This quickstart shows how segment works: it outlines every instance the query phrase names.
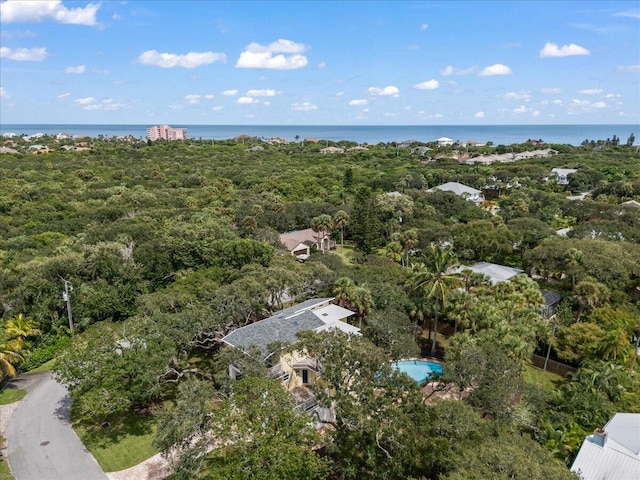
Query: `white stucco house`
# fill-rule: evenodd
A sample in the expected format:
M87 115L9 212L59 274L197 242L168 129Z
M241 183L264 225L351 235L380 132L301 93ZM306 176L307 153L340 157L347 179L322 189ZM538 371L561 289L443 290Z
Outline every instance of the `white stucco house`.
M321 232L315 232L312 228L301 230L296 230L281 234L279 238L284 247L294 256L305 255L309 255L314 247L318 249L329 250L335 247L336 243L329 237L328 232L322 237Z
M556 175L556 182L561 185L568 185L569 181L568 177L569 175L577 172L577 169L563 168L554 168L550 171Z
M454 140L450 138L446 137L441 137L435 140L437 142L439 146L450 146L454 144Z

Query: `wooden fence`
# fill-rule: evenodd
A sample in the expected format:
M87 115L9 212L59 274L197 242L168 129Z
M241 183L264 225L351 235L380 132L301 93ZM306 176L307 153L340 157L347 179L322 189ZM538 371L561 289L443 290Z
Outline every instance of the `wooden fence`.
M575 372L577 369L568 365L549 359L547 363L546 371L556 374L563 377L570 372ZM545 361L545 357L537 355L533 355L531 360L534 366L543 369Z

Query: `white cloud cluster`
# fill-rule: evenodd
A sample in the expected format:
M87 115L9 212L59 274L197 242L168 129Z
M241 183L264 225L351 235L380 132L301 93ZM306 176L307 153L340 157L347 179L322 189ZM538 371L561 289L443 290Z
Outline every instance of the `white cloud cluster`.
M523 92L509 92L503 96L507 100L521 100L526 102L530 102L531 100L531 96L529 93Z
M79 98L73 101L76 105L81 105L83 109L90 111L96 111L100 110L107 111L112 111L130 108L129 105L117 102L109 98L104 99L99 102L93 97L85 97L83 98Z
M222 95L227 96L234 96L238 94L238 90L236 89L230 89L222 92Z
M430 79L432 80L424 81L414 85L414 88L421 90L432 90L436 89L440 87L440 83L436 80L434 79Z
M0 47L0 58L5 58L16 61L44 61L47 57L47 53L46 48L19 48L13 49L6 47Z
M368 103L369 102L365 99L354 99L350 101L349 102L348 104L352 106L358 106L367 105Z
M551 42L547 42L541 50L539 54L540 58L566 57L571 56L590 55L590 51L583 47L572 43L568 45L564 45L560 47L556 44Z
M250 97L265 97L263 96L270 97L274 96L278 93L276 90L270 89L251 89L246 92L245 96Z
M399 89L394 86L387 86L383 88L373 87L368 87L368 91L371 95L380 96L391 96L398 97L400 93Z
M307 57L301 54L307 47L303 44L284 39L280 39L265 46L254 42L250 43L241 54L236 64L236 68L260 68L267 69L286 70L302 68L306 66L308 62Z
M480 111L476 113L475 112L474 117L477 118L482 119L480 118L485 118L485 113L484 111Z
M438 71L442 76L461 75L467 75L475 73L478 67L473 66L465 69L457 68L449 65L444 69Z
M313 111L318 109L318 106L309 102L302 102L298 103L294 103L290 106L293 111L299 111L304 112L309 111Z
M495 64L490 66L485 67L478 75L483 76L511 75L512 71L508 66L501 64Z
M254 97L250 97L244 96L243 97L239 97L236 101L236 103L241 104L250 104L259 103L258 99Z
M559 88L556 87L552 88L541 88L540 91L543 94L556 94L561 93L561 89Z
M595 88L591 89L584 89L579 91L580 94L587 95L598 95L603 93L603 89Z
M640 72L640 64L636 64L634 65L619 66L618 65L617 70L623 72Z
M72 74L81 74L85 73L86 68L85 65L80 65L78 66L70 66L65 68L65 73Z
M190 52L186 54L160 53L156 50L149 50L144 52L138 57L137 61L142 64L156 66L163 68L169 68L180 67L190 69L220 61L226 63L226 56L224 53L212 52Z
M189 94L184 97L187 104L191 105L195 105L200 103L201 97L201 95L195 94Z
M607 104L605 102L601 101L591 103L587 100L577 99L572 99L570 106L573 107L577 107L582 109L586 111L593 109L600 109L607 108Z
M424 24L421 24L420 29L422 31L426 31L429 27L430 26L426 23L422 23Z
M27 22L31 22L36 23L50 20L64 24L72 24L92 26L97 24L96 15L101 5L90 3L84 7L72 8L68 8L63 5L61 0L39 0L37 1L7 1L0 3L0 18L2 23Z
M8 93L7 93L5 88L4 87L0 87L0 98L5 99L9 99L10 97Z

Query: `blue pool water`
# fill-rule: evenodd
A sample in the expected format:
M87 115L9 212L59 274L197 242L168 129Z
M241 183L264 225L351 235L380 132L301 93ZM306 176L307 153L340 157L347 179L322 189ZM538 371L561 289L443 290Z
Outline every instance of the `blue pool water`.
M440 363L421 360L406 360L402 361L399 361L392 363L392 367L400 371L405 373L420 385L426 382L426 380L430 378L433 373L438 374L442 374L442 366Z

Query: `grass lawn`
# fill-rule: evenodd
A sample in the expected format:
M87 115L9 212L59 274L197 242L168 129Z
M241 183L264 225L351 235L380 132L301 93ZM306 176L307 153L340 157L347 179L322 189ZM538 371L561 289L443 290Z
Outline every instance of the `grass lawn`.
M3 457L4 458L0 458L0 480L14 480L14 478L11 473L10 470L9 466L5 458Z
M34 369L30 370L30 373L37 373L39 372L50 371L55 363L56 359L55 358L53 359L48 361L38 367Z
M122 470L136 465L159 452L151 445L156 432L157 426L155 419L150 415L143 416L132 413L128 413L111 419L109 426L103 427L95 424L87 419L74 420L74 429L86 447L93 455L101 467L106 472L113 472Z
M339 256L345 265L351 265L351 260L350 262L349 256L354 252L353 248L347 245L343 248L338 244L335 249L330 251L330 253Z
M20 400L28 393L24 390L22 390L5 388L0 394L0 405L6 405Z
M525 382L539 387L550 392L554 391L567 380L562 377L557 375L543 370L528 363L522 371L522 377Z

